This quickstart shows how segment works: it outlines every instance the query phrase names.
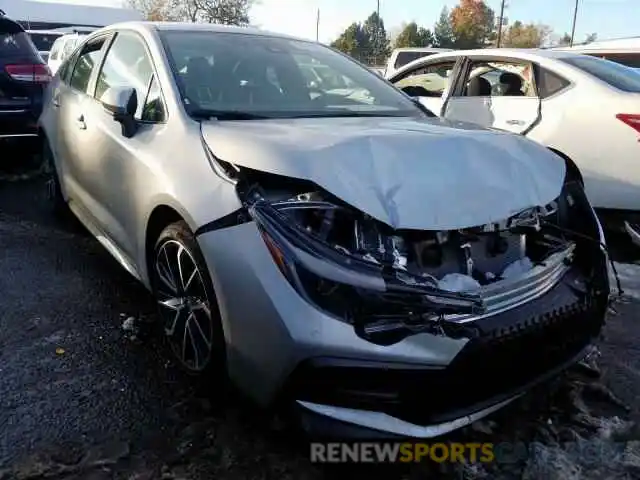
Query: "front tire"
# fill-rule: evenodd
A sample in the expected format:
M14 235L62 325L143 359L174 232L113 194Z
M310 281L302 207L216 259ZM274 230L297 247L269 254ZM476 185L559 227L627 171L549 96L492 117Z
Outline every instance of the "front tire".
M192 375L205 375L209 379L212 374L222 380L226 375L226 354L220 314L215 294L205 261L193 234L183 220L169 225L161 233L156 241L150 272L152 290L157 303L160 321L168 344L176 360L183 370Z

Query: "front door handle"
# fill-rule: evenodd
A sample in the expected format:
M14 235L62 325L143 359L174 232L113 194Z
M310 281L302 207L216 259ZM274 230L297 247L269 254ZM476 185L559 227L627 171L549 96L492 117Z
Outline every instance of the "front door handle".
M525 124L526 123L522 120L517 120L513 119L515 120L508 120L505 122L509 125L514 125L521 126Z
M87 127L85 122L84 115L81 115L77 118L76 123L79 129L84 130L86 130Z

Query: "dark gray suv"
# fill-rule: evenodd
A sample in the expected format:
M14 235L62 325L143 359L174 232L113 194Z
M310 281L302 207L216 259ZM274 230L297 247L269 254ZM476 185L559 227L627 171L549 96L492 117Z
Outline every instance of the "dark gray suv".
M5 16L4 12L0 11L0 142L13 139L19 139L37 136L37 121L42 109L43 90L51 79L51 72L33 44L29 36L19 24Z

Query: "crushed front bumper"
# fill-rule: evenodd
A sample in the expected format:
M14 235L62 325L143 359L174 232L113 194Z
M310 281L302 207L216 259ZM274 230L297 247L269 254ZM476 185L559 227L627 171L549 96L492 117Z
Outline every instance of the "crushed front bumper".
M449 323L474 334L466 338L420 333L388 346L375 345L359 337L351 325L321 311L305 300L292 288L275 265L254 223L248 223L199 235L198 239L211 273L223 319L230 377L246 393L260 404L267 405L281 399L297 406L310 427L318 427L322 418L368 435L423 437L440 435L493 412L536 384L555 375L579 359L601 331L609 297L604 289L600 296L589 293L579 268L570 267L548 284L534 297L503 310L497 302L491 315L475 319L457 318Z
M428 368L418 365L378 364L337 359L315 358L301 363L290 378L289 393L304 411L303 417L313 429L324 424L317 421L317 415L329 417L335 423L346 423L358 427L359 433L370 437L392 435L412 437L432 437L457 429L502 407L535 385L554 376L583 357L601 329L606 309L606 299L587 298L572 287L572 271L545 295L524 305L477 322L478 336L469 341L448 366L441 368ZM332 425L334 432L345 428Z

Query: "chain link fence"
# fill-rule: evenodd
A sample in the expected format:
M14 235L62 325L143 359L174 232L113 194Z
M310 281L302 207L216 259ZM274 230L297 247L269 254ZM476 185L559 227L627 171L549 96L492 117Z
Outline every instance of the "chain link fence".
M367 66L372 67L385 67L387 60L387 56L381 56L369 55L371 56L363 55L352 55L352 57Z

